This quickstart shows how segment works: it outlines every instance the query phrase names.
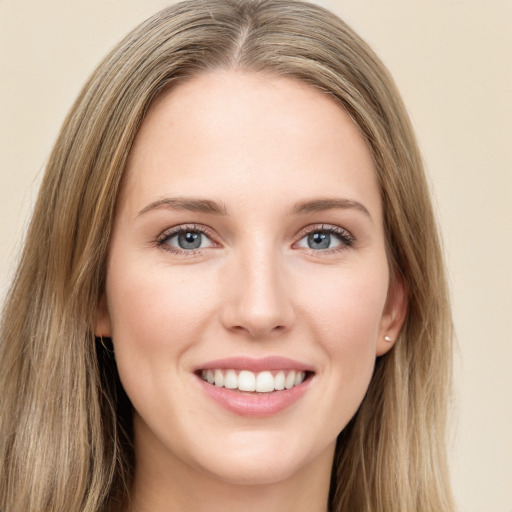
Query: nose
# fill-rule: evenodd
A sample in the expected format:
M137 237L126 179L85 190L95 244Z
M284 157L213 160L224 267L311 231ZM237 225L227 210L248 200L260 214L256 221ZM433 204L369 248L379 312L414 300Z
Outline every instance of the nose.
M293 291L290 283L286 277L281 259L271 249L254 251L250 249L245 256L241 256L232 261L229 270L223 278L226 282L223 287L226 293L222 311L222 323L226 329L243 334L253 339L264 339L290 330L295 320L295 316L292 298Z

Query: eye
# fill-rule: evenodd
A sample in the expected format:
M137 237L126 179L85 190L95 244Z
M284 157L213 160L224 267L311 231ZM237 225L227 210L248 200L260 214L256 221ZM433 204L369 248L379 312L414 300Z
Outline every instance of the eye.
M323 226L320 228L313 228L304 236L298 241L297 246L303 248L310 249L316 251L326 251L334 249L340 249L354 245L354 239L347 231L341 228L333 226Z
M182 251L187 252L193 251L214 246L214 244L205 231L197 227L180 227L164 234L158 241L158 245L168 250L172 250L178 252Z

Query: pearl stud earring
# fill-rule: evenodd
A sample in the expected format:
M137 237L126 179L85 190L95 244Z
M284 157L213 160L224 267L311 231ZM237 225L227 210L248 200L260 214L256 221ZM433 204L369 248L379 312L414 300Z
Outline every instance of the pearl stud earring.
M384 340L389 343L391 343L393 341L390 337L386 335L385 337L384 335Z

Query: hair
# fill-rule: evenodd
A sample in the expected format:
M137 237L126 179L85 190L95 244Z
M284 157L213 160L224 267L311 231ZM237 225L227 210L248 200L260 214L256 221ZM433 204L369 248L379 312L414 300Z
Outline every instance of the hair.
M294 78L328 94L347 113L363 135L373 156L382 199L391 279L402 280L407 290L408 308L404 325L393 349L377 360L373 378L359 410L338 437L328 506L332 512L377 511L410 512L453 511L445 448L445 431L451 384L452 323L442 253L422 162L411 125L391 76L370 48L343 21L324 8L297 0L190 0L166 8L138 26L109 53L89 79L66 118L50 156L17 271L5 304L1 326L0 423L0 511L17 512L114 510L127 499L134 468L130 404L120 384L109 343L95 338L94 329L98 302L105 284L105 263L120 184L132 143L150 105L162 91L197 75L222 68Z

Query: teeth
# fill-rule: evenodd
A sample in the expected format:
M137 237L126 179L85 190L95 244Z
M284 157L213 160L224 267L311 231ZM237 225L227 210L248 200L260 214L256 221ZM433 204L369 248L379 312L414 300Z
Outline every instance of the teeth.
M294 386L295 382L295 371L292 371L286 376L285 381L285 387L286 389L290 389Z
M266 371L255 373L247 370L243 370L238 373L232 369L227 370L215 369L203 370L201 373L201 378L211 384L228 389L236 389L247 392L269 393L275 390L279 391L285 389L290 389L301 384L307 375L304 371L297 371L293 370L289 371L282 370L277 372Z
M285 374L282 370L276 374L276 375L274 379L274 389L277 390L283 390L285 386Z
M224 375L223 375L221 370L217 369L216 369L214 373L215 382L215 386L219 387L223 387L224 385Z
M236 389L238 386L238 378L236 372L233 370L228 370L226 373L224 381L224 387L228 389Z
M256 380L256 392L269 392L274 391L274 378L270 371L265 371L258 374Z
M238 389L242 391L246 391L251 392L256 390L256 378L253 372L244 370L239 373L238 378Z

